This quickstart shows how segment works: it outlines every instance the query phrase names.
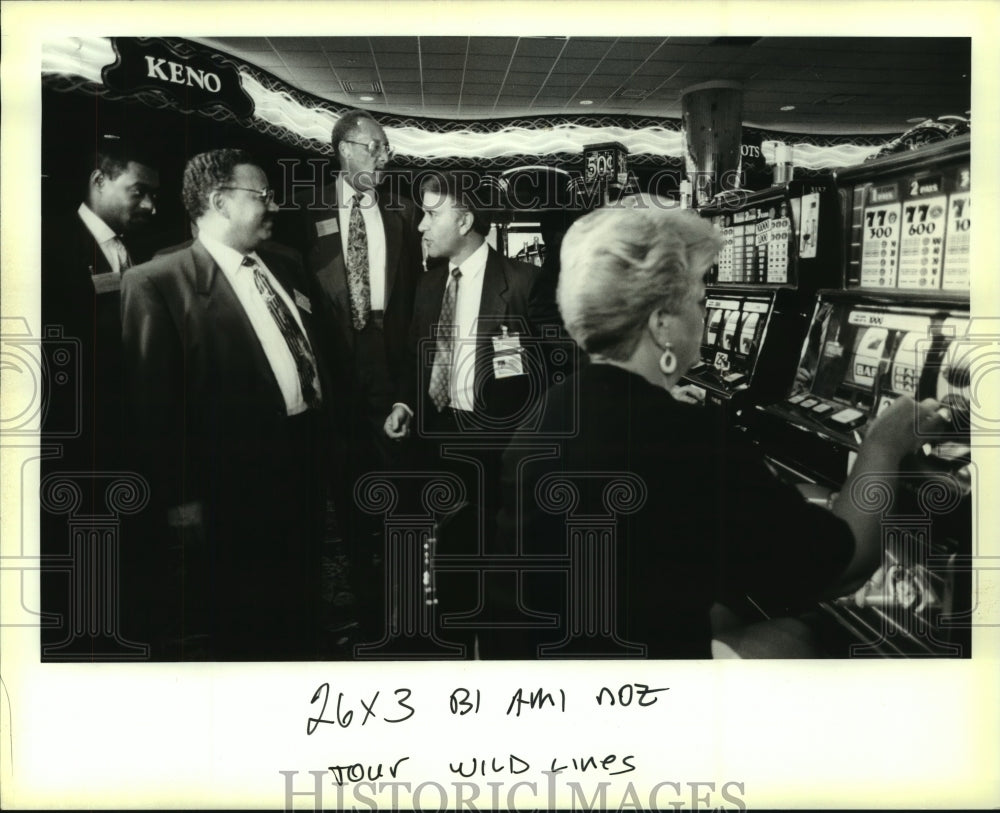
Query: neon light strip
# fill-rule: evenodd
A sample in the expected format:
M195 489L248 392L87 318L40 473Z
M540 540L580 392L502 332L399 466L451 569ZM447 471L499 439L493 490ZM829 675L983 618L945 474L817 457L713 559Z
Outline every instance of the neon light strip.
M626 128L618 126L596 127L563 122L541 130L514 125L488 134L471 130L432 134L418 127L387 127L387 137L400 154L426 159L478 159L486 161L497 158L525 155L580 154L587 144L611 140L621 142L632 155L654 155L682 159L686 153L683 132L663 127ZM322 105L304 106L286 92L265 88L246 68L239 71L244 89L255 103L255 116L265 122L321 144L327 144L337 114ZM101 69L113 63L116 57L110 39L101 37L72 37L44 42L42 49L42 73L72 74L102 85ZM858 165L877 151L879 147L844 144L831 146L792 143L792 165L812 170Z
M620 127L593 127L562 123L545 130L521 127L510 127L491 133L468 131L429 134L418 127L392 127L385 129L388 139L400 154L425 158L480 158L485 160L512 155L545 155L557 153L580 153L585 145L610 139L620 141L634 154L643 153L681 157L685 151L683 133L665 128L648 128L633 130ZM286 93L267 89L247 73L241 71L243 86L255 104L255 114L269 123L287 129L304 137L326 143L337 117L332 111L319 107L306 108Z

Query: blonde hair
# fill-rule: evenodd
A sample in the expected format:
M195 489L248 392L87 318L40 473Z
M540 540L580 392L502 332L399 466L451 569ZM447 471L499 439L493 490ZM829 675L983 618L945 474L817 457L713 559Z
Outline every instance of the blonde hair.
M639 199L636 206L597 209L575 222L565 235L560 256L561 266L557 292L557 301L567 331L584 351L620 361L627 360L633 353L649 314L658 307L678 312L696 279L703 273L721 246L721 240L712 226L692 211L665 207L663 202Z

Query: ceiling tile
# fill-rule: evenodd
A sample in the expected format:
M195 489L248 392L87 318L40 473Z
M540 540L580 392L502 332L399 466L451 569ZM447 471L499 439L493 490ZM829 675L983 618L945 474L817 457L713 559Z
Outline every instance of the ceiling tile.
M499 70L502 71L507 69L511 61L509 57L494 55L474 55L470 54L467 64L467 69L486 70L495 71Z
M370 53L344 54L334 54L326 51L330 64L338 68L342 67L349 68L360 68L364 67L369 68L374 67L375 63L374 59Z
M511 61L511 69L524 72L547 73L555 63L554 58L527 57L521 56L519 51Z
M312 39L321 49L329 53L371 53L371 46L368 37L349 37L317 37Z
M306 67L329 66L329 61L327 55L322 51L290 51L284 54L284 61L290 67Z
M484 55L494 55L509 56L513 53L517 43L516 38L507 37L503 38L487 37L469 37L469 50L470 54Z
M562 57L563 59L572 58L598 59L604 56L613 44L613 40L605 40L577 39L571 38L567 44Z
M432 69L443 70L458 71L462 70L466 63L466 58L464 54L437 54L422 52L420 58L420 62L424 70Z
M499 84L503 77L502 73L483 71L466 71L464 75L466 83L476 83Z
M396 54L402 53L409 54L415 54L417 50L418 39L415 37L368 37L371 49L376 55L389 53Z
M467 94L463 92L461 99L461 104L463 109L470 105L485 105L492 104L496 98L496 94Z
M321 49L314 38L308 37L276 37L274 38L269 38L270 44L276 49L280 51L312 51Z
M368 72L369 76L377 76L386 82L395 81L411 81L420 76L417 70L402 68L387 68L382 69L377 72Z
M243 52L238 54L244 61L262 68L267 69L278 66L284 66L284 61L280 55L273 51L266 51L264 52Z
M414 53L376 53L376 63L379 68L402 69L406 69L419 70L419 57Z
M496 93L501 87L499 81L489 82L470 82L467 80L462 83L463 93L467 92L478 93Z
M437 54L441 55L445 54L460 55L464 56L467 48L467 37L419 37L419 44L421 52L427 54Z
M294 68L290 70L290 74L298 79L323 80L329 80L335 78L333 72L327 68Z
M970 38L900 37L765 37L750 45L709 45L715 37L569 37L408 37L205 37L196 40L254 65L316 96L343 103L338 81L383 81L387 97L364 105L389 112L413 108L423 115L504 117L562 108L566 111L676 117L681 90L701 82L723 80L743 83L745 116L757 125L781 129L835 127L831 132L860 131L901 132L900 117L965 112L969 107ZM615 97L621 88L649 90L645 98L630 100ZM783 103L797 105L790 115L776 112ZM596 102L585 110L575 103L583 97ZM848 104L830 104L830 97L852 99Z
M523 37L518 40L516 55L520 57L544 57L551 58L559 54L563 50L568 38L560 37L549 38L545 37Z

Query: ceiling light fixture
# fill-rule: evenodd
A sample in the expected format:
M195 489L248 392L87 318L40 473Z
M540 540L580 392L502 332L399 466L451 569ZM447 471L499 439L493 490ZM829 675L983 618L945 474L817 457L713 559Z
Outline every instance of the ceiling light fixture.
M592 105L594 101L587 99L583 100L580 100L579 103L581 105Z
M784 105L779 108L781 112L786 112L791 111L796 109L796 105Z
M370 95L362 95L358 97L360 101L370 102L375 100L375 97Z

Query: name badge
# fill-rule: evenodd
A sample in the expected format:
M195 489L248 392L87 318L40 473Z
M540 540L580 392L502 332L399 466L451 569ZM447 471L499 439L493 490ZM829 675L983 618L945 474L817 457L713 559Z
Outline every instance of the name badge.
M94 275L91 278L95 291L98 295L120 291L121 285L121 274L118 272L108 272Z
M297 290L293 289L295 302L298 308L310 314L312 313L310 300L307 297Z
M317 222L316 225L317 236L321 237L333 234L339 233L339 224L338 219L336 217Z
M498 379L512 377L524 374L522 355L523 351L518 334L509 334L507 326L501 326L502 335L492 339L494 352L493 361L494 377Z

